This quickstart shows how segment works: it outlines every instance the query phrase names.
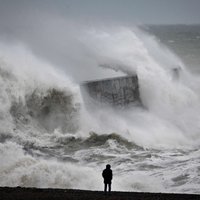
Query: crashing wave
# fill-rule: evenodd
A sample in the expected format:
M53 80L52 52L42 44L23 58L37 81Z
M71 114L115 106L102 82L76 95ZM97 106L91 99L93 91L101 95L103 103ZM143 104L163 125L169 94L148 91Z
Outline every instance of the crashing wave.
M73 95L67 95L64 91L60 91L53 88L41 93L39 89L35 89L31 95L26 95L25 100L25 104L21 101L16 102L12 102L12 107L11 105L10 112L18 129L22 125L30 125L30 123L34 121L39 127L44 129L48 132L52 132L56 129L60 129L63 132L73 132L77 131L78 127L78 120L77 115L79 111L79 106L73 104Z

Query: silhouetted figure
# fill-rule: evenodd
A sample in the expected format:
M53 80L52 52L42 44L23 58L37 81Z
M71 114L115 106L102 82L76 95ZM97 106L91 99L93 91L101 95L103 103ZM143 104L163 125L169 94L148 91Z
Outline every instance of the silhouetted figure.
M111 192L111 188L112 174L111 166L108 164L106 165L106 169L103 170L102 175L104 179L104 185L105 183L104 191L106 195L107 189L107 185L108 187L109 194Z

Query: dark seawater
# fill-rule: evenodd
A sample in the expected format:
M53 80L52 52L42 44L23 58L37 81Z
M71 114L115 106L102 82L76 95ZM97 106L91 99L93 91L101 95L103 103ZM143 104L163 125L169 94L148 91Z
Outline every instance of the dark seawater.
M53 66L42 61L22 46L0 45L0 161L0 186L8 186L68 188L73 188L99 190L103 188L101 173L107 163L111 164L114 173L113 190L160 192L199 193L200 175L200 113L200 79L199 75L200 69L200 26L153 26L131 29L127 27L86 33L83 42L87 48L94 51L92 55L98 60L98 67L102 65L129 75L137 73L139 80L141 98L146 109L136 107L120 110L111 107L91 106L92 110L86 106L78 84L74 83L67 77L61 73ZM178 75L174 76L174 69L178 68ZM85 56L77 54L77 59Z

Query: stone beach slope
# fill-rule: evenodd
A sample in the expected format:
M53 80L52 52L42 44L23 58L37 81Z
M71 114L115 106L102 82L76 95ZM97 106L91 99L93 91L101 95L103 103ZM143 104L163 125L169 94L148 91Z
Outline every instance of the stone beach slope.
M157 193L149 193L129 192L113 192L109 195L103 195L105 194L101 191L90 191L84 190L62 189L47 189L27 188L23 188L19 187L13 188L5 187L1 187L0 190L0 200L55 200L106 200L104 199L113 200L167 200L200 200L200 195L190 194L179 194Z

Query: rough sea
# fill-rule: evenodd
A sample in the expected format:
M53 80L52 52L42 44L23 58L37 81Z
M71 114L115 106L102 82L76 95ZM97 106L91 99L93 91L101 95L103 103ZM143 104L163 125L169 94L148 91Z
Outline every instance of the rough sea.
M72 35L77 38L75 46L71 40L68 49L72 48L76 55L73 59L73 68L79 65L90 65L94 66L92 73L86 70L84 74L92 74L90 79L96 79L98 74L94 73L100 69L109 77L110 72L129 76L136 73L138 75L140 95L144 107L135 107L121 109L98 105L86 105L80 87L81 82L76 81L51 63L33 53L32 49L22 44L0 42L0 186L50 188L71 188L93 190L103 190L103 182L101 174L106 164L110 164L113 171L112 190L152 192L200 193L200 75L200 26L172 25L174 26L165 26L118 27L84 30L78 35ZM70 53L65 58L70 60Z

